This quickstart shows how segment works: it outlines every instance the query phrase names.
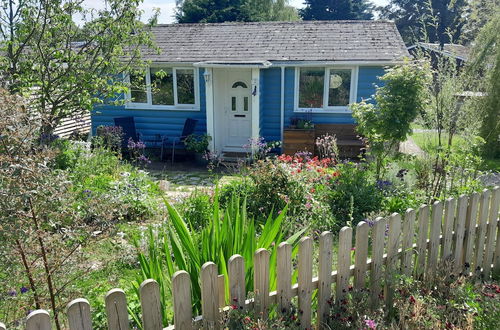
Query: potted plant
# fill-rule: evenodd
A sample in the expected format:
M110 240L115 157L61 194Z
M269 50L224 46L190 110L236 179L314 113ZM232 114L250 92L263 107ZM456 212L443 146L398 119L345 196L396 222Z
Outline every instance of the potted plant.
M195 162L199 164L207 164L206 153L207 155L209 144L212 138L207 134L200 135L192 134L187 136L184 142L186 147L186 150L194 153Z

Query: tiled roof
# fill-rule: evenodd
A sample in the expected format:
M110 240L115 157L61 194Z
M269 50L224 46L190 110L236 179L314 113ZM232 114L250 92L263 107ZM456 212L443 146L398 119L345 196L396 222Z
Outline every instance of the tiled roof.
M437 52L442 53L445 55L450 56L461 59L467 62L470 52L470 48L459 44L444 44L441 50L439 43L417 43L416 45L409 47L409 49L418 46Z
M405 45L394 23L386 21L301 21L297 22L277 22L177 24L159 25L151 28L157 45L161 51L159 55L153 52L146 52L144 58L156 62L192 62L215 61L239 62L262 61L394 61L408 55Z

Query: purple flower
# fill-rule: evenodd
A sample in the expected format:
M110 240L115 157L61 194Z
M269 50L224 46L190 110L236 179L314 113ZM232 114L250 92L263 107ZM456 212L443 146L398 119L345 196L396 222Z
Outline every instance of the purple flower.
M392 182L384 180L377 180L376 184L378 188L382 190L383 189L384 189L392 185Z
M23 294L29 291L29 289L28 288L23 286L23 287L20 288L21 295L22 294Z
M11 290L7 292L8 295L12 297L17 296L17 292L15 290Z
M376 329L377 325L377 324L374 320L369 319L365 320L365 322L366 326L370 329Z

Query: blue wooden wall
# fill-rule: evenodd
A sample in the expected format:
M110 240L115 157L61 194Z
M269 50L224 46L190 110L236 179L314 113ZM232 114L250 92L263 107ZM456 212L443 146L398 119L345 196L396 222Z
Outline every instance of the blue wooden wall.
M170 138L177 137L181 135L186 118L190 118L197 119L196 134L202 134L206 133L206 107L205 84L203 77L203 69L199 70L200 111L147 110L137 109L128 109L124 106L106 105L107 104L96 106L92 114L92 130L95 135L95 130L98 126L103 125L109 126L114 124L113 118L118 117L133 116L134 118L137 131L146 136L153 136L157 134L164 135Z
M267 141L280 140L280 113L281 91L281 68L261 69L261 111L260 115L261 125L261 134ZM290 119L293 117L309 117L315 123L353 123L354 121L350 113L317 113L307 114L294 112L295 72L295 68L285 68L285 115L284 124L285 128L290 125ZM379 82L377 77L384 74L384 67L359 67L357 100L370 99L375 92L375 85Z
M174 137L180 136L186 118L199 119L196 129L197 134L206 133L206 108L205 85L203 77L203 69L199 69L200 111L145 110L137 109L127 109L123 106L102 105L96 107L92 114L92 128L94 133L97 126L102 125L113 125L113 118L123 116L134 116L137 130L146 136L158 134ZM272 68L268 69L261 69L260 92L259 98L260 102L260 135L264 137L266 141L273 141L280 140L281 70L280 68ZM285 127L289 126L291 117L310 117L314 123L353 123L354 121L350 113L319 113L307 114L294 112L295 68L285 68L285 114L284 123ZM375 91L375 85L379 82L377 78L385 73L383 67L360 67L358 78L358 101L371 98Z

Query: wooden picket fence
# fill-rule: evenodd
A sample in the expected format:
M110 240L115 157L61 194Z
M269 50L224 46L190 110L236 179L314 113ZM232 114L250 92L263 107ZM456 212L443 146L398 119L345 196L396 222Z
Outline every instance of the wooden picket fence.
M273 304L278 304L278 311L285 312L291 309L292 298L298 297L299 320L302 328L310 328L313 323L312 299L313 291L317 289L317 299L316 326L321 329L328 314L332 297L336 303L345 297L351 284L355 289L368 288L372 307L378 306L383 298L389 305L393 299L394 275L399 274L421 278L432 277L441 261L449 260L453 266L451 272L488 279L492 272L500 271L500 234L498 217L500 200L500 188L495 189L434 203L431 207L424 205L417 212L409 208L403 216L395 213L387 219L377 218L373 223L361 222L355 227L354 264L351 264L353 228L343 227L339 232L337 264L332 272L333 236L331 232L322 232L319 241L319 265L317 277L313 277L313 240L307 237L300 239L298 257L298 281L292 285L292 247L287 243L280 243L277 252L277 290L270 293L269 265L271 252L260 248L254 254L254 298L247 300L245 286L245 262L240 255L233 255L228 262L230 302L241 309L253 308L259 317L265 317ZM172 277L172 288L174 312L174 324L167 329L187 330L200 327L207 329L219 329L221 312L230 308L225 305L224 277L218 274L217 265L209 261L202 266L200 278L202 293L202 315L192 318L191 285L189 274L180 270ZM159 284L153 280L145 280L140 287L143 329L148 330L162 330L162 324ZM125 294L121 289L113 289L106 295L105 304L109 329L129 329L129 319ZM92 328L90 304L84 299L76 299L69 303L67 309L68 327L72 330L88 330ZM26 321L26 329L50 330L51 326L49 313L43 310L31 312ZM0 323L0 330L5 330L5 326ZM335 294L331 291L335 283Z

